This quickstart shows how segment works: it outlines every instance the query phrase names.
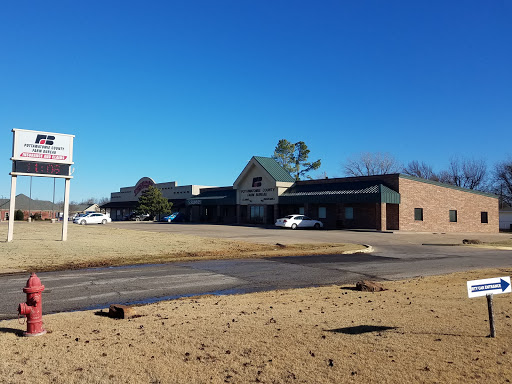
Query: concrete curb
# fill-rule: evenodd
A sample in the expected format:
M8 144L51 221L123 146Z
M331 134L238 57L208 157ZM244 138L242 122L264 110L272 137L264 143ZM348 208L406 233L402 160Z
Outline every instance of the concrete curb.
M374 252L374 248L370 245L364 244L360 244L363 245L365 248L366 246L366 249L355 251L344 251L340 254L348 254L365 253L369 253Z
M450 243L424 243L420 245L427 246L461 246L464 244Z

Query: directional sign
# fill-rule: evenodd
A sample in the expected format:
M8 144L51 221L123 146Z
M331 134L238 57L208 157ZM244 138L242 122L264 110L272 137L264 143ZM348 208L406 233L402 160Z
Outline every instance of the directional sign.
M510 277L498 277L496 278L483 279L479 280L467 281L468 298L490 295L488 294L495 294L508 293L512 292L511 281Z

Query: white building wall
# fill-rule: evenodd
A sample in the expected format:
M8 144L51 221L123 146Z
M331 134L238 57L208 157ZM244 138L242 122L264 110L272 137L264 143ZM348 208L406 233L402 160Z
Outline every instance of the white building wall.
M511 230L512 228L512 208L509 209L500 210L499 213L499 226L500 230Z

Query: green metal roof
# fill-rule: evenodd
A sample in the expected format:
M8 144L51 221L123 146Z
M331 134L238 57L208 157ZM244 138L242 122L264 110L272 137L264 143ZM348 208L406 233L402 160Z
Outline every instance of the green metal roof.
M254 158L270 175L273 178L277 181L284 182L294 182L295 180L275 159L267 157L254 156Z
M386 186L378 183L372 182L344 182L324 184L323 183L303 184L295 184L279 197L279 204L285 204L324 203L381 203L400 204L400 194Z

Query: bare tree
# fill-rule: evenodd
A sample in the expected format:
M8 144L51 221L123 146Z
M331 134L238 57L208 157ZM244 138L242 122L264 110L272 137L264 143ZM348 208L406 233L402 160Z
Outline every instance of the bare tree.
M494 171L494 192L500 195L501 202L512 206L512 159L496 164Z
M348 159L344 167L345 174L351 176L364 176L385 174L398 173L401 167L398 161L391 155L387 153L375 152L377 153L363 152L356 157Z
M415 160L410 162L409 162L407 166L403 168L403 172L408 175L435 181L439 181L439 177L433 171L432 167L424 162L419 162Z
M440 173L439 177L440 181L461 187L471 189L485 189L485 184L487 171L487 167L485 161L481 160L453 157L452 156L448 169Z

